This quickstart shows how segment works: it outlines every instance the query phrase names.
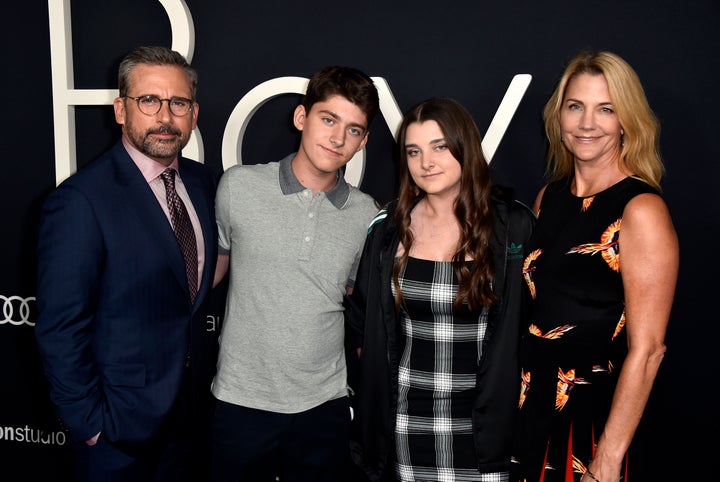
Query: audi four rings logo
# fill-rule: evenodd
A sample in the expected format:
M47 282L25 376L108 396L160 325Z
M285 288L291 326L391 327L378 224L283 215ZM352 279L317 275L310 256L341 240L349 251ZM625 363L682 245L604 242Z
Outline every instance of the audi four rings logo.
M7 297L0 294L0 302L2 302L2 319L0 319L0 324L4 324L9 323L13 325L19 325L26 324L30 326L35 326L34 322L30 321L31 315L35 307L35 297L29 297L25 298L17 296L11 296Z

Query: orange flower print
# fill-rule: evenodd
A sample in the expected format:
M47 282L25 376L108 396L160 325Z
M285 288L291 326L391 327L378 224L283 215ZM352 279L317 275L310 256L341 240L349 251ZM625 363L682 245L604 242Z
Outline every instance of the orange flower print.
M542 254L542 249L537 249L528 254L524 261L523 268L523 276L531 294L531 295L534 300L536 296L536 292L535 285L533 279L533 273L536 269L535 264L536 259Z
M576 327L576 325L565 324L552 329L547 332L548 333L543 334L541 330L535 325L531 324L528 328L529 333L535 336L547 339L556 339L562 337L566 333Z
M521 390L519 402L519 408L522 408L528 392L530 388L531 372L526 372L523 370L521 370Z
M572 463L573 471L574 473L585 474L585 473L587 469L585 465L574 455L572 457Z
M590 196L592 197L584 198L582 203L582 207L581 211L584 212L588 209L594 200L595 198L595 196Z
M612 340L614 340L622 330L625 325L626 318L625 315L625 311L623 310L619 321L616 327L612 336Z
M560 367L558 370L558 378L556 394L556 401L555 408L559 411L563 409L569 399L570 393L576 384L588 384L584 379L575 377L575 369L573 368L565 372Z
M589 243L574 247L567 252L567 254L589 254L593 255L599 252L610 268L617 272L620 272L620 264L618 239L621 222L621 219L618 219L613 223L602 233L600 243Z

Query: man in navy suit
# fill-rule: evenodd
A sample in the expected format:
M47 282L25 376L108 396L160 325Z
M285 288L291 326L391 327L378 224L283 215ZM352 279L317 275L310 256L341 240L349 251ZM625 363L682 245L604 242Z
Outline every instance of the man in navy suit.
M204 436L208 426L210 385L215 365L214 344L205 330L206 310L217 258L217 238L214 211L215 178L206 166L179 156L197 123L198 107L196 100L197 75L181 54L162 47L141 47L126 55L119 67L119 96L114 102L115 119L122 127L122 138L113 148L59 185L49 196L44 205L38 244L39 276L37 298L39 313L35 331L52 399L72 441L76 481L174 482L200 480L208 449ZM174 197L169 203L162 173L168 168L174 169L175 189L193 226L186 232L196 249L187 263L173 229Z

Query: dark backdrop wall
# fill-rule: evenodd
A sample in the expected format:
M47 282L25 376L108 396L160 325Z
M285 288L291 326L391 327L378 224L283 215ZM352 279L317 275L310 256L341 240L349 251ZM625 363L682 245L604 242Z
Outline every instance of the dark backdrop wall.
M664 190L681 242L681 271L667 341L668 351L636 439L643 456L643 480L705 480L716 475L720 420L713 400L719 319L712 300L717 299L716 248L720 223L718 87L720 6L716 0L637 0L594 2L518 0L436 2L431 0L346 2L267 0L254 2L186 0L194 25L193 64L200 72L199 102L204 161L219 175L223 172L222 146L224 129L236 104L251 89L269 79L288 76L306 77L326 64L349 64L386 80L401 111L429 96L452 96L467 106L485 133L512 77L520 72L533 75L531 83L490 165L498 182L515 186L518 198L530 204L542 182L545 148L540 113L567 59L581 48L612 49L636 67L663 128L661 145L667 168ZM4 228L0 240L0 479L49 482L69 480L67 440L49 403L33 337L35 315L35 253L39 206L56 181L49 19L49 7L65 4L71 11L74 89L117 89L116 70L123 53L142 44L172 45L172 32L164 6L180 1L124 0L28 0L4 5L0 38L4 67L0 82L2 113L0 117L0 206ZM276 161L293 149L297 140L289 117L300 96L286 93L264 104L251 119L242 146L243 163ZM396 181L392 134L381 118L372 123L364 177L360 187L383 202L394 197ZM75 108L77 165L80 169L114 142L120 134L110 106L83 106ZM215 311L208 319L208 336L214 336L222 319L223 286L215 292Z

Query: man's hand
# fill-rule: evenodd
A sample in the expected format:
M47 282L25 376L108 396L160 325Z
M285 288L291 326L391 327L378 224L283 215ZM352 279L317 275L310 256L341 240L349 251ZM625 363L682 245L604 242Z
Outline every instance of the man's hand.
M94 446L99 438L100 432L98 432L95 436L85 442L89 446Z

